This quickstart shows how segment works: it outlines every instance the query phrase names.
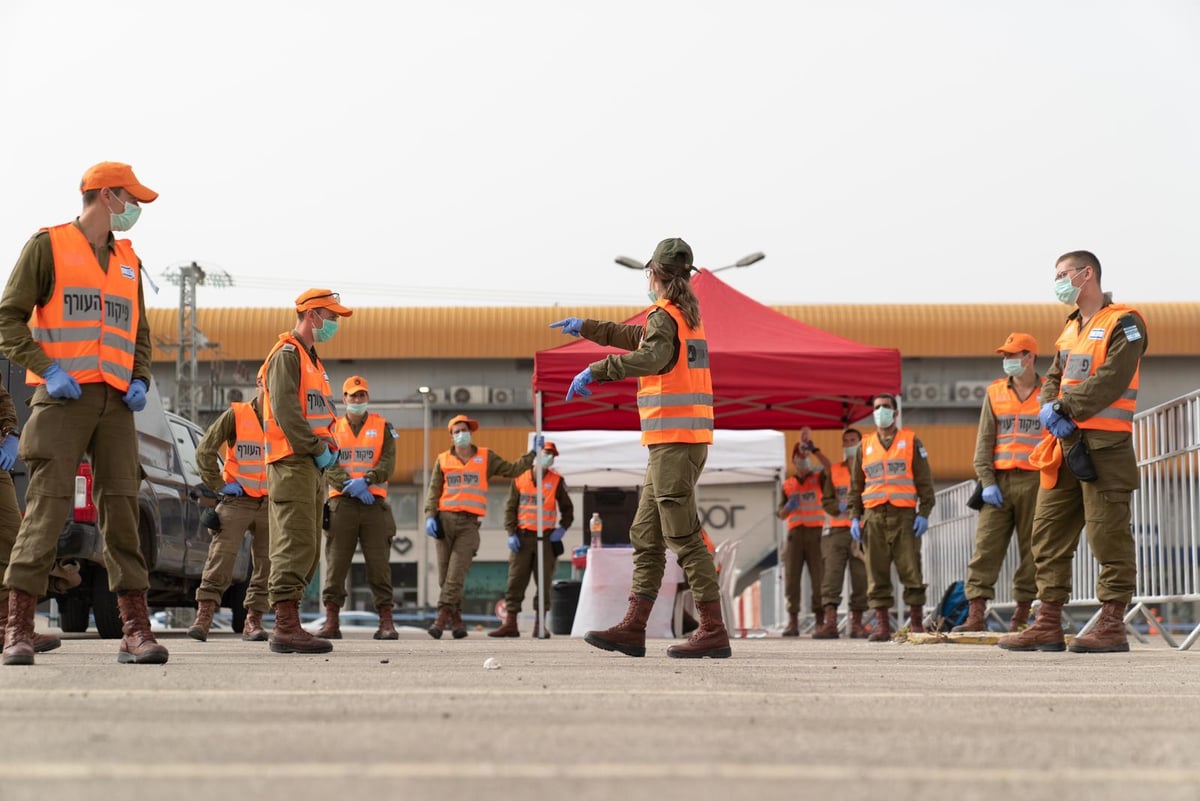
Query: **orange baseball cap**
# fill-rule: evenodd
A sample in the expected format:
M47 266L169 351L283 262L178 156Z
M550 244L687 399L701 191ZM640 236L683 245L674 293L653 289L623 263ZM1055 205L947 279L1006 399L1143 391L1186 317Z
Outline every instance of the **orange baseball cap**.
M1031 335L1025 333L1013 332L1008 336L1003 345L996 349L996 353L1018 353L1026 351L1036 354L1038 353L1038 346L1035 338Z
M302 293L295 301L297 313L318 308L327 308L341 316L348 317L353 314L352 310L340 304L340 294L324 288L313 288Z
M468 417L465 415L460 414L452 418L448 421L447 428L452 431L455 424L460 423L467 423L469 430L473 432L478 430L479 426L477 421Z
M352 376L343 383L343 393L352 395L358 392L369 392L369 386L367 380L360 376Z
M122 188L141 203L151 203L158 197L158 193L142 185L136 178L130 165L117 162L102 162L91 167L84 173L80 186L81 193L104 188Z
M555 443L547 441L544 445L544 452L553 454L555 456L560 455L555 444Z

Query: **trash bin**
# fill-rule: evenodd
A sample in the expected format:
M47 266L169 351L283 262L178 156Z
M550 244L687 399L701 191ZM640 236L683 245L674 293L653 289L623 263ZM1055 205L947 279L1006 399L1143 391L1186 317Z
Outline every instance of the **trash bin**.
M552 602L549 617L549 629L552 634L559 635L570 635L580 595L582 582L574 581L560 580L553 583L551 596Z

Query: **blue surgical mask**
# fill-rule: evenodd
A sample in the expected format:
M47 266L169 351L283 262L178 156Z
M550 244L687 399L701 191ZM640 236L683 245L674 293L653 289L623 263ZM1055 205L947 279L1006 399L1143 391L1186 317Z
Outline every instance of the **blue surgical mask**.
M653 290L647 290L647 296L650 302L653 303L657 302L657 293Z
M130 230L139 218L141 210L140 207L128 201L124 201L124 208L122 212L114 214L110 212L110 230L118 232L122 232Z
M1081 270L1069 275L1063 276L1062 278L1055 281L1054 288L1056 298L1062 303L1069 305L1075 304L1082 287L1074 285L1073 279Z
M455 446L460 447L465 447L471 445L471 435L470 431L460 431L453 434L452 437Z
M314 339L318 342L326 342L330 340L338 330L339 321L336 317L332 319L324 319L320 328L314 329Z
M349 413L357 415L361 415L365 413L368 407L368 403L347 403L346 408Z
M852 461L859 450L859 445L857 444L843 448L843 456L846 461Z
M541 466L545 469L549 469L553 466L554 462L554 458L553 454L544 454L541 458Z
M1007 376L1016 377L1021 375L1025 372L1021 358L1007 358L1002 360L1003 370Z
M880 428L886 428L891 427L894 421L895 413L893 409L886 407L879 407L874 409L873 415L876 425Z

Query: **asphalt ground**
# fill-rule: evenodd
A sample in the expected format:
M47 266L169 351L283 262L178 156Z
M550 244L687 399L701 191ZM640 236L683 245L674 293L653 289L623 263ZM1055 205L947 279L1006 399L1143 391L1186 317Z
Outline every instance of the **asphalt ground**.
M573 799L955 799L1200 799L1200 652L1176 652L1159 643L1136 644L1128 655L1012 654L993 647L770 639L735 641L733 659L693 661L666 658L667 641L653 640L642 660L599 651L571 638L495 640L474 632L466 640L433 640L418 630L393 643L356 631L323 656L278 655L232 634L217 634L200 644L175 631L158 634L172 655L164 666L118 665L117 642L67 634L62 649L38 656L34 667L0 667L0 799L337 799ZM483 669L490 656L501 668Z

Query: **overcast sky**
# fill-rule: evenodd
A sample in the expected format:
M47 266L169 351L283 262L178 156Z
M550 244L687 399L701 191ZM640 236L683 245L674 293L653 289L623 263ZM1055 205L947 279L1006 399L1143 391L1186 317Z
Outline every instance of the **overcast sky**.
M760 249L767 260L722 274L733 286L767 303L1052 301L1053 260L1067 249L1092 249L1104 263L1104 286L1125 301L1200 300L1195 240L1200 222L1200 3L1193 0L982 2L452 2L133 2L6 0L0 6L0 108L4 108L0 237L10 265L31 233L78 214L78 180L89 164L126 160L160 196L130 235L160 293L150 305L177 305L179 291L162 281L163 271L191 259L233 278L236 288L200 288L199 305L286 305L308 285L331 286L354 305L523 305L645 302L643 277L612 264L619 253L646 260L659 238L681 235L693 245L698 264L718 268Z

